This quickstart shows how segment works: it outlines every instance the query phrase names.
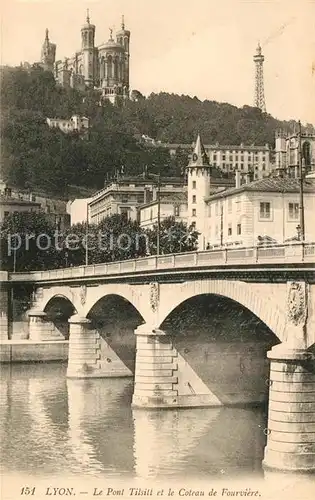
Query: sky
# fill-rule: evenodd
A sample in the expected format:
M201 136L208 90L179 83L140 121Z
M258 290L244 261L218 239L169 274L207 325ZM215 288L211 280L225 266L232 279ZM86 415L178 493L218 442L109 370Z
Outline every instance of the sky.
M195 96L199 98L231 103L238 106L253 105L254 93L254 69L253 56L259 40L266 60L264 65L265 93L267 112L280 119L301 119L302 123L315 123L315 0L92 0L88 2L81 0L4 0L1 15L1 64L18 65L21 61L38 62L46 28L49 29L50 40L57 44L57 59L63 59L81 48L80 29L86 18L86 9L89 8L91 21L96 25L96 45L109 39L109 28L119 29L123 13L127 27L131 32L130 84L132 89L136 89L146 95L162 91Z

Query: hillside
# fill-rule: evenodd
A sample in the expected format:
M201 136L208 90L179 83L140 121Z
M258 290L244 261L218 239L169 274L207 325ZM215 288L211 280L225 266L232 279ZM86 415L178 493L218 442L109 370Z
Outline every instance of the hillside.
M222 103L166 93L153 94L136 102L130 101L121 109L108 104L101 107L98 103L98 94L92 90L83 95L73 89L66 90L57 86L52 75L37 67L29 71L19 68L6 67L1 69L2 111L1 141L2 147L2 176L11 183L19 188L41 189L51 194L67 196L69 192L69 185L83 186L87 188L98 189L102 187L106 178L110 178L123 164L125 173L133 174L142 172L146 164L153 173L160 169L162 174L179 175L187 161L187 156L181 152L172 160L165 149L157 148L147 148L137 143L134 134L146 134L162 142L191 143L200 130L205 143L238 144L273 144L275 129L280 128L292 130L296 122L284 122L274 119L270 114L262 114L259 109L246 106L239 108L226 103ZM87 141L74 134L67 136L58 130L50 130L45 122L46 117L68 118L73 114L81 114L89 117L92 126Z

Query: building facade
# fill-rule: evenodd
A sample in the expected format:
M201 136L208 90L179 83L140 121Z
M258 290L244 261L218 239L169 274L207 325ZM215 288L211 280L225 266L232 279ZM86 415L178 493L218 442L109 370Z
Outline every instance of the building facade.
M282 131L276 131L275 143L276 147L275 152L276 156L275 160L276 164L275 166L279 175L289 175L292 177L299 177L299 161L302 160L306 175L315 172L315 134L302 133L300 138L298 133L289 134ZM301 159L300 156L300 151L301 153Z
M37 212L45 213L46 217L51 223L53 225L60 230L70 227L70 216L67 212L67 202L63 200L55 199L47 197L41 194L26 192L9 186L7 183L0 179L1 214L2 218L13 212Z
M102 98L111 101L114 105L129 98L129 71L130 49L130 31L125 29L125 23L123 18L121 28L114 36L110 29L110 36L108 41L98 46L95 45L95 25L90 22L89 12L86 21L81 29L81 49L70 57L63 60L56 60L56 45L49 40L49 34L47 28L45 39L42 47L41 58L41 64L44 69L53 73L57 81L64 87L71 87L83 90L86 88L96 88L101 90Z
M244 173L251 173L254 180L257 180L269 176L273 169L273 165L271 159L272 152L267 143L263 146L255 145L248 146L243 144L239 145L221 145L217 143L213 145L203 145L209 160L210 165L219 169L224 172L233 174L236 169ZM167 148L171 155L175 155L178 150L183 150L190 153L195 145L185 144L159 144L159 146Z
M40 212L40 203L32 202L34 201L29 201L2 194L0 194L0 224L10 215L16 213L26 212L30 213L36 213Z
M140 226L145 229L151 229L158 224L158 220L160 219L160 223L171 216L175 222L187 222L187 193L181 193L175 194L170 192L168 196L165 192L158 201L157 198L139 207L139 216Z
M223 246L254 246L266 242L282 244L282 243L299 239L300 219L300 204L299 183L298 179L275 177L252 182L209 196L206 201L207 212L206 225L202 219L199 226L204 228L204 237L211 248ZM315 201L315 179L305 179L304 184L305 241L315 241L315 227L314 223Z
M139 207L152 201L157 199L157 194L159 189L161 196L167 195L172 196L184 192L184 179L180 178L161 178L159 184L157 179L151 180L149 175L147 176L143 175L131 177L119 177L114 181L109 183L101 190L94 195L89 203L89 219L91 223L98 223L103 219L114 214L120 214L131 220L139 220Z
M81 134L88 132L89 128L89 118L82 116L74 115L68 120L57 118L45 118L49 128L59 128L62 132L66 133L77 132Z

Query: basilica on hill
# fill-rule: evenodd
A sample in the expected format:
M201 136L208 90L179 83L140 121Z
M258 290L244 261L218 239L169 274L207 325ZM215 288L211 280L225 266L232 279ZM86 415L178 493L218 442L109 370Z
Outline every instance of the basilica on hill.
M56 80L61 86L76 88L80 90L87 88L95 88L101 90L102 95L102 99L107 99L116 104L129 98L129 70L130 48L130 31L125 29L124 17L122 18L121 29L113 37L113 30L110 30L110 35L108 41L98 46L95 46L95 25L90 22L89 12L87 10L87 15L85 23L81 26L81 49L69 58L65 58L64 61L56 60L56 45L50 41L48 29L46 29L46 34L41 53L41 60L40 64L45 70L53 73Z

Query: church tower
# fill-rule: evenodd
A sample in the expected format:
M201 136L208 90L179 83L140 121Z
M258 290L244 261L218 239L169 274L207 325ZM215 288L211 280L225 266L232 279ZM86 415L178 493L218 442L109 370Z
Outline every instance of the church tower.
M87 14L86 23L82 26L81 31L82 48L83 68L83 73L86 86L92 86L94 82L94 66L95 40L95 25L90 23L89 11L87 9Z
M122 70L122 80L123 86L129 90L129 72L130 50L130 31L125 29L125 23L124 16L122 16L121 30L116 33L116 38L117 42L123 47L125 52L124 55L124 60Z
M41 62L44 70L47 71L54 73L54 67L56 51L56 44L51 43L49 40L49 33L47 28L46 30L45 39L42 47L41 56Z
M210 195L210 185L211 169L208 157L205 151L201 138L199 134L187 168L188 180L188 198L187 202L188 210L188 225L194 224L199 234L200 232L198 250L203 250L205 246L204 238L206 222L207 222L207 206L204 199Z

